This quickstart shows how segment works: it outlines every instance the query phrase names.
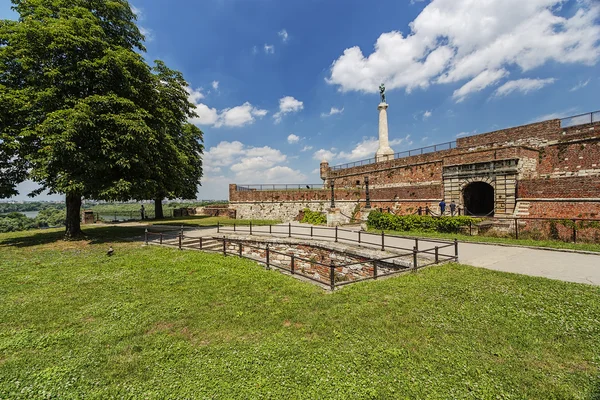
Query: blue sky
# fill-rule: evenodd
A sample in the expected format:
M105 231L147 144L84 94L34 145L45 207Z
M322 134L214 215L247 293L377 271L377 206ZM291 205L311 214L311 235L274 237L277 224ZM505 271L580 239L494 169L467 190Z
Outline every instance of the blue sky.
M172 68L182 71L190 85L190 98L196 104L199 117L193 121L205 132L205 175L198 199L226 199L228 183L319 183L318 162L325 157L332 165L372 157L376 149L378 84L386 82L391 146L396 152L454 140L459 136L481 133L540 120L599 110L600 4L593 0L484 0L381 0L373 3L360 0L178 0L139 0L132 3L139 16L139 25L147 35L147 60L162 59ZM13 17L5 0L0 7L0 18ZM23 198L32 183L26 183L19 198Z

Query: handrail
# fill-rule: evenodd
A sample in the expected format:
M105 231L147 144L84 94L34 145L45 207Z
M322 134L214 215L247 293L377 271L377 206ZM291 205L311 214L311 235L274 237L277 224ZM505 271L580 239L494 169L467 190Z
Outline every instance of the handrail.
M297 184L248 184L236 185L236 191L264 191L287 190L317 190L328 189L324 184L301 184L295 183Z
M600 122L600 110L592 112L568 117L560 119L561 128L565 128L580 125L588 124L596 122Z
M393 155L393 159L397 159L411 156L416 155L420 155L428 153L435 152L443 150L449 150L456 147L456 141L449 142L427 146L419 148L396 153ZM331 170L335 171L352 167L372 164L377 162L377 158L370 158L349 163L338 165L331 167Z

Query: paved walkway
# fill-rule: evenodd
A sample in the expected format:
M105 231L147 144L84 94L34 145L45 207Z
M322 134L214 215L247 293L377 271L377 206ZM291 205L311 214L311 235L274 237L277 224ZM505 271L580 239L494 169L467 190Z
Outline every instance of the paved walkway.
M501 271L543 277L571 282L591 284L600 286L600 255L586 254L508 246L459 242L459 262L468 265ZM415 240L385 235L385 250L391 250L395 247L397 251L412 249L415 244ZM253 235L266 235L287 237L289 233L289 226L284 224L273 226L271 234L268 226L252 226ZM312 234L314 239L332 241L335 235L335 229L312 226ZM381 235L361 233L361 244L366 247L381 248ZM357 241L359 228L339 228L338 233L338 241L347 243L344 239ZM311 225L295 223L292 226L292 237L310 237ZM213 228L195 229L186 228L185 235L195 237L217 235L217 230ZM419 239L418 244L420 250L427 249L432 249L436 246L441 247L449 243L442 240L438 241L426 239ZM454 247L450 246L440 250L440 254L454 255ZM249 231L247 227L237 227L237 233L242 234ZM220 233L232 233L233 227L223 227ZM170 228L154 226L153 230L165 230Z

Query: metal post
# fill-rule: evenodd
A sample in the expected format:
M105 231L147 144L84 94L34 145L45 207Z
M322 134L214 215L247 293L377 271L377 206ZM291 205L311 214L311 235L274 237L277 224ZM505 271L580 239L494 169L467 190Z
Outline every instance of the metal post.
M472 222L473 221L469 220L469 235L472 236Z
M148 245L148 229L145 229L145 244Z
M439 262L439 247L437 246L435 246L435 263L438 264Z
M334 187L334 181L332 178L331 183L331 201L330 208L335 208L335 204Z
M377 279L378 275L378 265L376 261L373 261L373 267L374 279Z
M249 226L249 233L251 237L252 234L252 221L250 221Z
M366 197L366 201L365 208L371 208L370 198L369 185L369 180L368 176L365 176L365 183Z
M358 242L360 245L361 241L361 232L359 229L358 234Z
M238 250L239 254L240 259L242 256L242 244L240 241L238 245L239 246Z
M335 268L333 264L333 262L331 262L330 265L330 287L332 291L335 289Z
M272 226L270 223L269 228L269 234L272 234Z
M515 239L518 239L519 237L518 223L518 219L516 218L514 219L515 227Z
M203 246L203 239L201 236L199 239L199 249L202 250Z
M180 232L179 237L179 248L181 251L182 247L182 235Z
M290 237L290 239L292 235L291 230L291 221L288 226L288 237Z
M337 244L338 240L338 226L336 226L335 229L335 241Z
M381 251L384 251L385 249L384 241L385 239L385 235L383 230L381 233Z
M573 242L576 243L577 241L577 235L576 220L573 220Z
M163 234L161 231L160 236L160 245L164 244L163 243Z
M270 269L270 255L269 246L267 243L266 248L266 263L267 269Z
M291 265L290 263L291 269L291 274L294 275L295 273L295 256L293 255L291 255Z
M418 251L416 247L414 247L413 250L413 269L415 272L418 268L417 253Z
M459 256L458 249L458 240L456 239L454 239L455 256L455 261L458 262L458 254Z
M218 220L217 225L217 233L220 233L220 223Z
M419 243L418 238L415 238L415 245L414 247L418 250L419 247Z
M313 227L311 224L310 231L310 236L313 237Z

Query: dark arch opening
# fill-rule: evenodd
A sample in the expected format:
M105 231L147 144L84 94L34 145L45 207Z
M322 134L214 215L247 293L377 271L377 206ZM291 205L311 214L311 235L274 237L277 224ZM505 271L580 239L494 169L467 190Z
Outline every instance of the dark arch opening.
M483 182L473 182L464 187L463 194L465 209L465 214L479 216L492 215L494 208L494 189L490 184Z

